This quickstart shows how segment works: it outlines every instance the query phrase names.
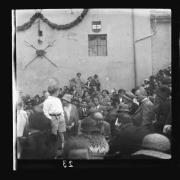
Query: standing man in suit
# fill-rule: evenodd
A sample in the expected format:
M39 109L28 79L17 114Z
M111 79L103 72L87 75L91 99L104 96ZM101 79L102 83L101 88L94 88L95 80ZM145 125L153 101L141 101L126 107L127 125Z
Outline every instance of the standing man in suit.
M149 131L153 131L153 122L155 118L154 108L154 104L147 98L147 94L144 88L141 87L135 91L135 94L139 103L139 107L138 108L132 116L133 122L136 126L142 127L148 129Z
M126 91L124 89L120 89L118 90L117 103L119 104L124 103L124 100L123 96L125 95Z
M88 106L86 101L83 101L80 106L78 110L80 120L81 120L88 116L89 112Z
M78 111L75 105L71 104L71 100L72 96L70 94L66 94L62 97L62 101L64 109L64 113L66 125L66 138L70 137L68 136L73 136L77 135L78 131L78 124L79 118Z
M91 85L92 87L95 86L97 91L100 91L100 87L101 85L97 74L95 74L91 80Z
M167 87L169 86L162 85L157 89L156 93L155 102L156 108L154 110L156 114L156 123L155 121L154 126L155 128L157 133L163 133L163 127L165 126L167 119L167 118L171 119L171 100L169 98L171 93L169 88Z
M96 85L93 83L93 79L91 75L89 78L88 76L87 83L86 81L85 86L88 90L90 94L93 92L93 85Z

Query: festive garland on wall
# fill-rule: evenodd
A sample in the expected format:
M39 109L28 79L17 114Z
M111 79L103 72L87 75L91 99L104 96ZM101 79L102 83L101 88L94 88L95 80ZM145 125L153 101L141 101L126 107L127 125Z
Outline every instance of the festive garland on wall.
M45 23L51 27L52 29L61 30L66 30L71 28L79 24L83 19L87 13L88 11L88 9L84 9L80 15L81 16L79 16L73 21L67 24L61 25L56 24L51 22L46 18L39 12L35 13L30 19L29 22L25 23L22 25L17 27L17 31L24 31L30 28L35 21L35 20L39 18Z

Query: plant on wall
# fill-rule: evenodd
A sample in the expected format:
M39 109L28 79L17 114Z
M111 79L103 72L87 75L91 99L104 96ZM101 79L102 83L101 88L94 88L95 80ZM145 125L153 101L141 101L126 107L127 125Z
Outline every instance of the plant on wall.
M46 18L45 18L41 12L37 12L31 17L29 21L20 26L17 27L17 31L24 31L30 28L35 21L35 20L39 18L45 23L51 27L52 29L61 30L66 30L71 28L79 24L83 19L87 13L88 11L88 9L84 9L80 15L73 21L69 23L63 25L59 25L51 22Z

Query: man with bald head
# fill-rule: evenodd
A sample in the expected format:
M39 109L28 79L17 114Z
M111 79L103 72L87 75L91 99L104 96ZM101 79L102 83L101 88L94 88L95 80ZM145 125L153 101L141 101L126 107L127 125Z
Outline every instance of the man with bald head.
M155 114L153 108L154 108L154 104L148 99L146 90L142 87L141 87L135 91L135 94L137 99L139 103L139 107L138 108L132 116L134 124L137 126L144 127L151 131L153 131L153 122L155 118Z
M100 129L101 134L105 136L106 140L109 141L111 137L111 131L110 124L104 120L104 117L101 112L95 112L91 115L92 119L94 119L97 123L97 124Z

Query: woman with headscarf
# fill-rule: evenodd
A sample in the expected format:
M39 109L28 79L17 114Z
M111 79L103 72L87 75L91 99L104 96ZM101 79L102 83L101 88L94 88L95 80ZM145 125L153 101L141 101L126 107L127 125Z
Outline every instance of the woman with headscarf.
M84 119L81 124L81 134L77 137L82 137L80 138L85 139L88 144L89 154L89 159L103 159L105 155L109 151L109 147L108 143L105 138L101 133L100 128L98 126L97 122L90 117L88 117Z

